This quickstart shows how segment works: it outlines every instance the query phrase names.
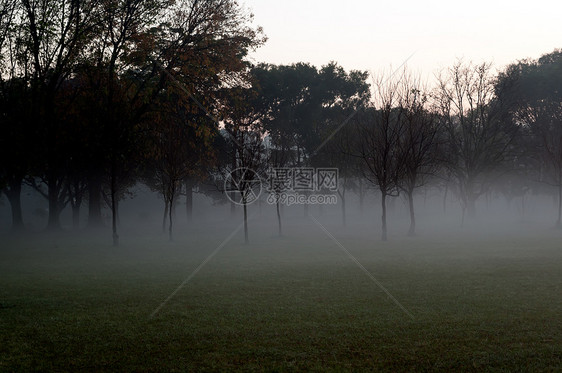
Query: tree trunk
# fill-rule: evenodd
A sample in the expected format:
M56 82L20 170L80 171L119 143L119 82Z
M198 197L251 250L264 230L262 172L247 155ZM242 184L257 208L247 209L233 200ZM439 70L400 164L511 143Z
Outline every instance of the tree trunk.
M58 133L58 121L55 120L54 109L54 97L52 87L48 87L45 96L42 97L44 114L44 123L46 130L46 141L45 145L47 146L46 161L47 170L46 174L48 205L49 210L47 228L49 230L60 230L60 225L59 196L60 190L59 179L57 169L60 165L57 155L56 148Z
M80 209L80 207L81 203L75 203L73 204L72 205L72 219L73 229L75 230L79 230Z
M50 173L47 180L48 182L48 198L49 210L47 228L49 230L58 230L61 228L60 224L59 193L59 189L56 175Z
M389 197L388 209L392 212L395 213L396 211L396 205L397 197L395 196L386 196Z
M446 206L448 191L448 184L446 184L443 198L443 213L446 214Z
M118 197L115 203L116 215L116 224L119 229L121 227L120 218L120 207L119 200Z
M341 204L342 222L343 227L345 227L347 226L346 221L346 206L345 195L344 193L340 193Z
M364 210L364 188L362 179L359 179L359 203L360 215L363 216Z
M247 217L247 205L245 197L244 196L243 203L244 221L244 231L245 243L248 244L249 244L248 226Z
M235 201L236 196L236 192L232 191L234 192L230 192L230 211L231 217L235 217L236 213L236 204L232 201Z
M231 218L235 217L236 215L236 206L234 202L232 201L236 201L236 190L238 190L238 187L235 182L234 175L232 175L230 189L231 187L230 198L230 212ZM231 167L231 172L234 172L237 168L237 159L236 152L232 152Z
M91 176L88 181L88 193L89 197L88 204L88 227L93 228L98 228L104 225L103 224L101 210L101 183L99 177L95 176Z
M173 215L174 207L173 209L174 200L174 193L171 194L169 203L170 207L168 210L169 214L169 241L172 242L173 242Z
M279 200L278 198L276 204L276 208L278 223L278 234L280 238L282 235L282 223L281 219L280 208Z
M163 235L166 231L166 229L167 225L166 225L168 217L169 206L167 198L165 198L165 208L163 217L162 228L162 233Z
M382 241L387 241L387 221L386 200L386 192L381 191L382 193L381 199L382 211L382 238L381 236Z
M191 182L187 180L186 185L186 217L188 222L192 222L193 214L193 186Z
M556 228L560 229L561 227L562 229L562 182L559 182L558 185L558 220L556 220Z
M80 190L79 183L74 183L74 191L70 185L69 190L70 203L72 210L72 224L73 230L79 230L80 216L81 205L82 205L83 194Z
M19 182L15 180L10 181L8 189L7 187L4 191L7 197L11 207L12 223L12 231L18 231L23 230L24 227L22 210L21 205L21 194L22 180L23 179L19 178Z
M469 219L472 220L475 218L476 214L476 207L475 209L476 202L476 198L472 195L468 195L467 197L467 201L466 212Z
M116 197L117 199L116 192L117 194L116 187L116 163L115 158L116 157L112 156L111 173L111 199L112 221L112 228L113 246L119 246L119 236L117 232L117 216Z
M408 233L408 236L415 236L416 232L416 225L414 207L413 191L411 190L407 192L408 200L410 216L410 225Z

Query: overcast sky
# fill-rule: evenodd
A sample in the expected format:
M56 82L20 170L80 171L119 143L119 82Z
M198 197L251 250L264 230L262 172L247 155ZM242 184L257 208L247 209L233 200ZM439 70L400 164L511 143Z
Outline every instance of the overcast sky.
M496 68L526 57L536 58L562 46L562 2L539 0L523 2L513 1L476 0L464 2L433 0L414 1L304 0L241 0L243 4L253 12L256 24L262 26L269 39L267 43L251 56L254 61L282 64L304 61L320 66L334 59L346 69L358 69L376 72L391 67L396 68L411 56L407 66L429 78L440 68L449 66L458 58L480 62L493 62Z

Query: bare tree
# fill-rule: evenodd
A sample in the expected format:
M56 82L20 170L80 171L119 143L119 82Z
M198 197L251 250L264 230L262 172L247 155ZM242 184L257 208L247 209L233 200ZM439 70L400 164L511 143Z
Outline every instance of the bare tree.
M399 152L403 163L403 173L398 186L406 195L408 202L410 217L410 224L408 235L413 236L416 232L416 223L414 205L414 191L426 182L428 177L436 172L438 167L436 156L436 147L438 143L440 126L433 112L428 109L428 92L418 78L405 73L401 81L401 96L400 103L403 113L402 118L404 122L402 134L402 138L399 143L400 148Z
M13 24L17 14L17 0L0 0L0 51L3 51L4 42L9 38L9 34L13 26ZM2 59L3 54L0 54L0 66L4 66Z
M271 173L275 173L277 169L281 169L286 167L290 164L290 160L294 157L294 152L289 148L285 146L282 141L278 146L271 145L266 149L268 155L267 164L272 168ZM280 204L281 200L280 196L284 189L282 184L275 182L274 177L269 186L270 188L269 192L274 194L273 195L276 207L276 213L278 224L278 235L281 237L283 233L282 226L281 208ZM270 175L268 176L272 177L275 175Z
M502 120L502 102L496 99L494 88L495 79L491 71L491 65L487 63L477 65L460 61L438 77L438 87L435 96L439 113L444 122L447 138L446 152L447 156L446 165L449 169L455 181L462 208L462 222L464 223L465 213L472 218L475 214L475 203L478 197L487 191L489 184L490 173L497 170L503 161L517 133L517 128Z
M400 141L404 138L405 122L403 116L405 115L404 111L400 106L401 99L400 90L400 80L382 75L374 79L374 85L375 93L374 97L375 105L357 116L357 143L350 148L356 149L355 154L363 160L363 170L365 178L373 184L377 186L381 193L382 221L382 240L387 241L387 211L386 200L388 196L397 196L399 192L399 182L404 171L404 165L400 151Z
M357 135L357 126L342 126L333 137L326 145L321 153L323 161L338 169L338 185L337 190L341 212L342 224L345 228L347 225L346 194L351 189L357 189L360 194L360 206L362 206L362 200L364 192L361 184L363 176L362 171L363 164L361 159L354 154L358 139L354 137ZM358 179L356 184L354 179Z
M256 188L261 188L261 180L260 175L264 175L264 168L267 162L263 140L263 133L258 129L246 129L242 130L238 129L228 131L232 137L234 146L233 150L236 155L236 168L228 171L232 190L236 190L240 196L239 202L243 205L244 236L245 244L249 244L248 219L248 214L247 209L248 205L257 200L259 196L256 192Z
M175 203L180 194L182 185L189 177L194 175L198 169L213 162L214 156L211 144L215 122L198 109L188 96L182 90L170 85L166 93L160 97L158 113L154 113L153 124L153 131L150 148L153 153L153 173L151 185L155 185L164 198L165 204L165 210L163 224L164 231L167 218L168 222L169 241L173 241L173 220Z
M223 102L225 130L228 135L227 141L230 145L232 163L222 173L228 176L230 183L229 191L237 191L240 195L240 202L243 207L245 243L249 243L247 206L257 198L255 194L255 185L260 182L260 175L264 175L267 162L267 156L264 144L265 129L263 125L264 115L267 115L268 108L260 105L258 93L255 86L248 87L237 87L226 90ZM256 82L249 81L250 86Z

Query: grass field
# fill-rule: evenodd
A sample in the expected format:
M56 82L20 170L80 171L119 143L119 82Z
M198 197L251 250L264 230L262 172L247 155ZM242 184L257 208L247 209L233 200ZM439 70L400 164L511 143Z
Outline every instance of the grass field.
M182 239L170 244L162 237L136 239L124 237L122 246L116 250L101 238L83 239L46 236L23 239L3 238L0 251L0 371L223 371L227 370L288 371L562 371L562 240L557 234L540 232L530 236L471 238L466 239L421 237L413 239L394 237L387 244L336 228L334 236L414 318L409 317L340 247L313 225L306 235L289 229L286 237L276 238L264 233L254 234L252 243L244 246L236 235L151 318L151 314L207 258L231 232Z

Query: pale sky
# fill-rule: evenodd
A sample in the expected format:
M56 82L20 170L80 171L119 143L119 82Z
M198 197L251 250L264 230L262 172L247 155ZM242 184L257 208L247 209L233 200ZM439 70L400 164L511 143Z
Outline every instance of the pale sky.
M251 55L252 61L285 64L303 61L319 66L334 60L347 69L359 69L375 72L400 66L408 57L414 54L407 64L410 69L419 73L430 80L435 72L454 63L458 57L476 62L493 62L495 68L500 69L507 64L526 57L537 58L541 55L562 47L562 4L559 0L511 1L477 0L460 2L437 0L408 1L312 0L241 0L241 4L253 12L255 25L261 25L269 39L267 44Z

